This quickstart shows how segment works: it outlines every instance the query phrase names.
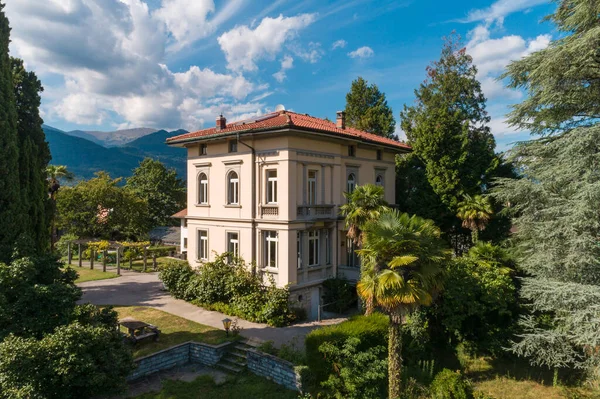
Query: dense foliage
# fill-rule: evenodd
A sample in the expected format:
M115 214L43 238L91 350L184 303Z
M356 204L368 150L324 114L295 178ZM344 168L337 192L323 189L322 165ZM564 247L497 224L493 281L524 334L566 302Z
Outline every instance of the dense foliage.
M554 23L559 38L545 48L509 64L502 78L508 78L510 88L526 89L528 95L523 102L514 106L508 121L513 125L532 132L545 134L558 132L578 126L595 124L600 116L600 108L598 97L600 59L595 51L600 45L600 27L598 20L600 5L597 1L569 0L556 0L557 6L555 12L546 19Z
M361 344L357 346L357 350L366 350L371 347L386 346L387 342L387 331L389 324L388 318L384 315L380 313L375 313L369 316L355 316L342 323L321 328L312 331L306 336L305 343L307 358L307 364L318 382L324 381L333 370L334 366L332 360L326 357L318 350L322 345L326 343L340 347L350 338L356 338Z
M443 291L433 311L433 316L441 323L452 342L469 344L473 350L479 353L500 354L515 332L514 325L518 315L516 288L511 275L510 263L504 251L488 243L479 242L466 256L452 259L448 264Z
M216 257L213 262L207 262L195 270L187 264L173 262L162 267L159 276L170 293L179 298L194 302L200 306L252 321L277 326L289 325L295 318L295 314L289 306L289 293L287 288L277 288L271 278L266 285L261 276L253 273L242 259L232 259L228 262L228 253Z
M64 187L56 195L58 217L57 226L67 232L82 237L92 237L112 240L129 239L141 239L146 236L150 228L147 217L148 209L148 204L145 200L138 198L137 194L126 188L119 186L121 179L112 179L108 174L101 172L94 178L86 181L82 181L73 187Z
M186 199L185 182L178 178L175 169L167 169L162 162L149 158L145 158L138 167L133 170L133 175L127 179L126 187L130 189L140 198L146 201L148 205L148 225L152 227L161 226L172 225L180 222L170 216L185 207Z
M473 399L473 391L470 385L460 373L445 369L436 375L430 387L430 394L431 399Z
M361 345L360 339L351 336L341 346L328 342L323 343L319 348L319 352L329 361L336 365L326 381L321 384L325 389L327 397L338 399L376 399L384 397L387 389L387 375L386 346L380 346L370 347L362 351L358 349Z
M359 77L352 82L350 90L346 96L346 105L345 110L347 126L389 138L393 137L396 123L393 116L393 112L387 103L385 94L381 92L377 86L373 84L369 85L362 77Z
M397 201L403 211L432 219L442 230L457 253L461 253L471 245L466 237L467 231L461 227L461 222L457 217L459 203L468 195L474 196L486 192L497 174L510 173L510 168L503 167L500 159L495 153L495 141L489 127L490 118L486 110L486 100L476 77L477 71L472 59L461 46L459 41L452 37L445 41L440 59L427 67L427 78L415 92L416 104L412 106L405 106L401 114L401 125L413 150L412 154L399 156L397 162Z
M323 310L339 313L343 313L356 306L358 299L355 286L348 280L341 278L331 278L324 281L323 284L324 292L322 300L325 305Z
M3 10L5 5L0 3L0 262L10 260L14 244L22 231L21 227L22 219L19 177L19 152L17 126L17 112L12 79L12 68L9 56L10 31L9 22Z
M22 337L11 335L0 343L0 398L7 399L45 398L50 399L85 398L121 392L125 385L125 377L134 369L131 354L125 347L120 333L117 328L117 312L106 309L100 311L94 306L88 305L78 309L73 315L75 320L70 324L57 327L54 331L40 339Z
M511 155L519 169L524 172L521 180L502 179L495 194L500 201L509 203L516 231L514 235L515 254L519 265L526 274L520 294L530 306L531 314L521 320L522 333L512 349L518 354L530 357L533 363L553 367L599 367L600 357L596 349L600 343L600 271L598 267L600 248L598 241L600 234L600 169L600 125L578 128L557 137L538 140L516 146Z

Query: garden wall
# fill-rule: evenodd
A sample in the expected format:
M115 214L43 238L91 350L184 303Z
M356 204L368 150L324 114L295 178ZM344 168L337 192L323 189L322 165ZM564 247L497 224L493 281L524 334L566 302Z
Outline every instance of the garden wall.
M301 391L301 383L300 376L296 373L294 364L269 354L264 353L250 348L247 352L247 366L249 370L255 374L271 380L280 385L292 390Z
M210 366L215 365L221 358L221 357L231 343L226 343L218 345L212 345L195 342L187 342L182 344L175 346L135 360L137 367L128 378L128 380L134 380L164 370L189 363L198 363Z

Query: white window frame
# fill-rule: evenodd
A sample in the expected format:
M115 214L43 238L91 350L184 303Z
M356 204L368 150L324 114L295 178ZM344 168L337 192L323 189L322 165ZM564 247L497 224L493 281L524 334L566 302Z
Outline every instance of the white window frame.
M347 177L347 193L350 194L356 189L357 183L356 175L354 172L350 172Z
M198 175L198 204L200 204L204 205L208 204L208 174L205 172L200 172ZM204 179L202 179L202 176L204 176Z
M303 265L302 249L302 233L301 231L297 231L297 267L298 269L302 269Z
M307 184L308 184L307 190L308 204L313 205L317 204L317 199L318 175L318 171L314 170L308 170ZM314 174L314 177L311 177L311 174Z
M198 234L197 241L198 241L197 256L198 260L203 261L207 261L209 256L208 249L208 230L198 230L197 233Z
M320 235L318 230L308 231L308 245L309 249L308 260L308 266L316 266L320 265ZM311 257L311 250L312 252L312 260Z
M330 230L326 229L325 231L324 229L324 234L325 254L325 264L329 266L332 262L331 261L331 243Z
M230 170L227 175L227 205L239 205L239 173L234 170ZM233 175L237 176L234 179Z
M207 149L207 145L206 143L203 143L201 144L200 145L199 155L202 156L203 156L208 154Z
M231 253L231 256L235 257L239 257L239 232L235 231L227 231L226 233L227 247L227 252ZM232 245L233 247L233 252L231 249ZM233 238L233 235L235 235L235 238Z
M278 268L278 232L274 230L263 231L264 241L264 264L265 268L270 268L274 269ZM274 259L274 264L271 264L271 260L272 256ZM273 248L272 243L274 243Z
M266 200L267 204L277 204L278 200L278 194L277 190L278 186L278 182L277 169L268 169L266 172L267 181L266 194ZM274 173L274 176L270 175Z
M383 176L381 173L377 173L375 180L375 185L377 186L384 187L385 183L385 181ZM378 181L379 180L381 181Z

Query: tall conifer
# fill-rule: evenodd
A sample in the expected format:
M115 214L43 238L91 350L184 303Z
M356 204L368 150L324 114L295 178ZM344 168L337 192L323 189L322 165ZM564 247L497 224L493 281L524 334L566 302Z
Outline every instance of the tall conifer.
M10 31L9 22L3 10L5 5L0 3L0 261L6 261L11 257L12 249L19 234L19 226L21 222L21 210L19 204L20 199L19 186L18 139L17 132L17 117L12 79L11 62L9 56Z

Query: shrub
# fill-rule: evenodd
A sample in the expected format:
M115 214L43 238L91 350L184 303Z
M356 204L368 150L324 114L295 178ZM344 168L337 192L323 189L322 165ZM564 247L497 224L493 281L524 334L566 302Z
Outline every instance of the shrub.
M361 340L355 337L350 337L343 344L339 345L328 342L323 343L319 348L319 352L337 366L334 372L330 373L328 379L320 384L332 397L338 399L375 399L384 397L387 389L387 369L386 350L385 346L370 347L363 350L358 349L361 345Z
M122 392L126 386L126 377L134 368L131 352L126 348L116 326L96 325L84 325L77 322L59 327L52 333L46 335L39 341L33 338L23 338L12 335L0 343L0 398L38 398L57 399L86 398Z
M154 253L158 257L160 257L169 256L177 251L177 247L173 246L154 246L147 248L147 253L150 258Z
M463 377L460 373L445 369L436 375L430 387L430 394L432 399L473 399L473 394L471 386Z
M68 256L68 243L71 241L77 240L78 236L74 234L68 233L63 235L62 235L60 239L55 243L55 247L58 254L62 257ZM77 253L77 244L72 244L71 248L73 254Z
M305 364L306 360L306 356L304 351L297 345L298 337L294 337L289 344L282 344L278 351L277 356L294 364L297 365Z
M277 349L274 345L274 341L270 340L264 342L259 345L258 344L257 350L258 350L265 353L273 355L277 355Z
M357 304L358 297L357 296L356 287L349 282L348 280L340 278L331 278L323 282L324 292L323 302L328 305L323 308L327 311L342 313L348 310Z
M190 281L195 274L189 264L182 262L170 262L160 268L159 277L169 292L175 297L181 299L186 298L186 293L190 284Z
M319 350L322 344L329 343L338 346L342 345L349 338L359 338L360 344L357 350L361 351L371 347L382 346L387 347L388 317L379 313L375 313L370 316L355 316L342 323L314 330L307 335L305 342L307 360L307 364L320 383L333 371L332 361L324 356Z

